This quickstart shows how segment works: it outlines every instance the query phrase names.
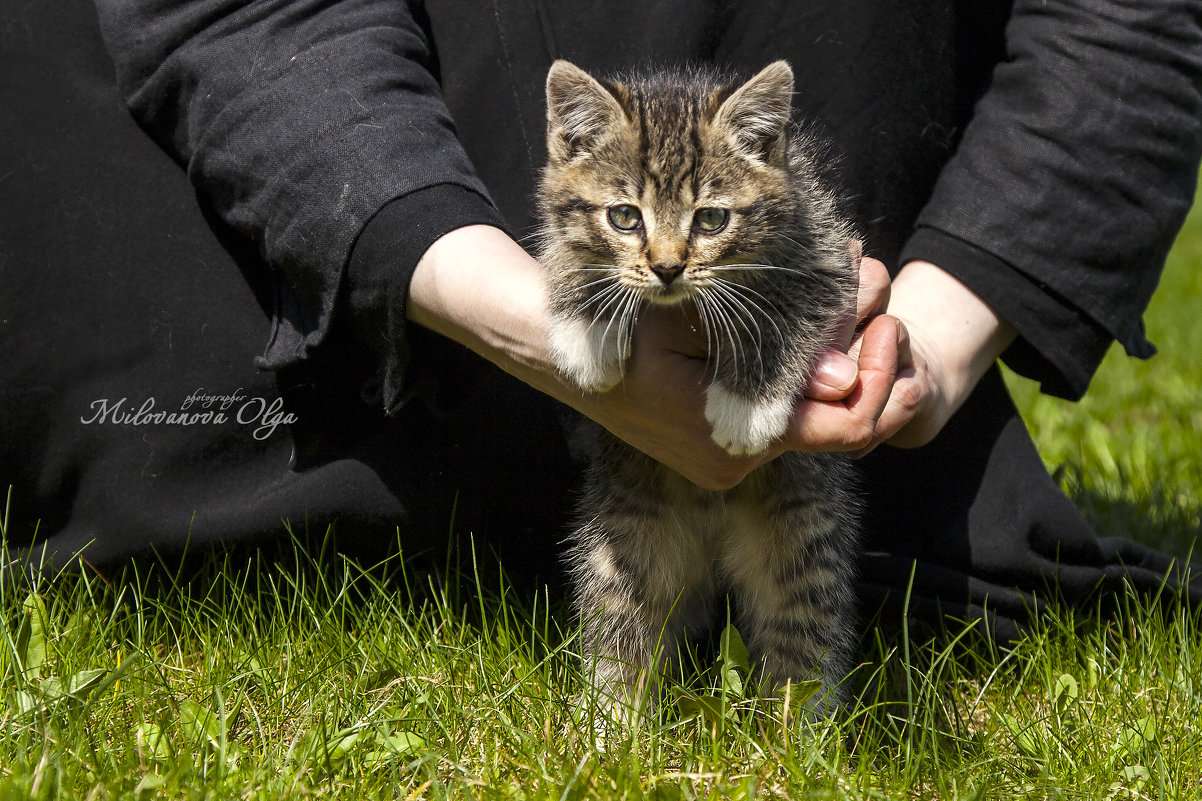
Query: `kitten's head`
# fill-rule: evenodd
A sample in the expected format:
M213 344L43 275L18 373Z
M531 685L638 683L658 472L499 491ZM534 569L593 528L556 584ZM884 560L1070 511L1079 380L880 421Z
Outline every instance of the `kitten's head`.
M813 249L799 182L798 155L790 144L789 121L793 74L786 62L774 62L745 83L728 83L702 72L662 73L602 82L567 61L556 61L547 78L549 160L541 184L544 248L542 255L556 291L588 295L615 281L651 303L674 304L703 292L717 281L752 283L751 268L780 260L782 245L805 251Z

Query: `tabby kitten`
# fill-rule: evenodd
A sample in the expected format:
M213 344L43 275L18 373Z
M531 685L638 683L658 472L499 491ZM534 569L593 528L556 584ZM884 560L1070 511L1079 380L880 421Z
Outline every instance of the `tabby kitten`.
M566 61L556 61L547 78L549 160L541 180L542 261L548 271L552 317L551 344L561 372L586 392L605 392L621 380L639 310L646 305L691 305L704 328L711 352L705 412L715 441L732 454L757 454L781 436L820 351L854 308L856 278L848 245L855 233L837 214L833 196L819 184L809 142L789 128L792 69L780 60L740 86L702 72L671 72L600 81ZM583 649L598 697L637 709L657 655L670 656L680 635L706 633L719 590L732 592L748 648L775 684L817 677L826 689L818 704L836 703L853 644L853 565L857 504L847 461L836 455L789 453L757 469L733 490L706 492L598 427L600 441L590 470L568 556L583 628Z

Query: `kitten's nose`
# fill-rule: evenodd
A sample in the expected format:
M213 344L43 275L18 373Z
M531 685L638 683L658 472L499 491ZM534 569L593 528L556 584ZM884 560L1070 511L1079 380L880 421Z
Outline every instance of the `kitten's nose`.
M652 272L658 277L665 286L669 286L684 270L684 264L655 264L651 266Z

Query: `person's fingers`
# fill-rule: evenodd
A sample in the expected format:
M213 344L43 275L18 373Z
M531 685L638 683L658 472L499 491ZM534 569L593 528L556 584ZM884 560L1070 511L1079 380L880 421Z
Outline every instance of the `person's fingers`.
M879 441L878 420L887 408L898 371L908 368L911 358L908 335L902 322L882 314L868 321L857 340L858 362L835 350L822 354L816 367L809 398L800 401L785 438L757 457L731 457L711 442L708 422L697 415L701 405L693 398L703 384L704 359L703 336L698 330L699 321L670 310L650 309L642 315L627 380L619 391L623 409L606 426L705 489L720 490L736 485L751 470L787 449L818 451L852 451L869 448ZM864 259L872 286L866 296L870 309L887 290L887 275L880 264L883 281L874 278L874 260ZM691 398L677 397L671 386ZM644 366L652 368L651 373L643 376ZM631 406L639 411L632 419ZM649 426L648 416L658 423Z
M898 371L898 346L900 323L894 318L882 315L869 322L861 338L858 384L844 399L837 401L806 399L800 402L783 444L788 449L819 451L852 451L869 446L873 439L877 421L888 403L893 382Z
M852 391L830 400L807 398L800 401L792 423L783 440L758 457L756 465L775 459L783 450L830 451L852 451L867 447L873 442L877 420L886 407L899 366L899 341L905 338L904 325L894 318L882 314L870 322L861 336L859 364L852 362ZM707 489L723 489L736 484L750 468L742 459L717 458L712 462L685 465L684 473L691 481ZM824 354L824 361L836 365L847 356ZM831 370L842 370L841 366L831 366Z
M893 439L903 428L913 422L922 411L929 400L929 388L916 371L911 369L900 374L894 385L889 402L878 422L874 439L877 444ZM896 444L903 445L900 439Z
M841 351L829 350L820 354L805 393L806 397L814 400L837 401L847 396L855 386L859 376L859 368L856 361Z
M901 321L887 315L879 315L869 322L860 338L861 344L858 361L860 372L859 386L850 394L845 402L850 410L866 421L872 421L873 425L883 412L888 402L893 384L903 364L900 359L900 343L905 339L905 328Z
M858 358L861 338L856 332L861 332L871 320L885 312L890 298L890 277L883 263L870 257L860 259L859 281L857 293L857 306L855 319L851 324L850 336L851 340L847 352L853 359Z
M915 365L908 330L904 322L898 320L898 372L891 388L889 399L877 422L872 440L867 446L851 454L852 458L860 458L885 442L902 447L914 447L925 443L930 438L924 433L926 427L915 423L930 415L933 406L938 403L936 388L931 385L931 375L929 370L921 369Z
M835 338L835 346L819 356L804 396L812 400L835 401L846 397L855 386L858 375L857 359L860 339L854 335L870 318L883 313L888 303L890 279L884 264L878 260L862 256L862 244L855 239L848 242L848 250L855 263L858 277L857 306L854 317L844 320ZM852 350L850 356L845 353L850 346Z
M885 312L889 302L891 282L889 274L883 262L871 257L864 257L860 259L857 295L857 319L861 322Z

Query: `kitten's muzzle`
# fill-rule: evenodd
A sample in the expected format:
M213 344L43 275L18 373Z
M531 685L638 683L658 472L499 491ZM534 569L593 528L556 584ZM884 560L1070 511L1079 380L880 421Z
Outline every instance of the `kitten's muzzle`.
M657 264L651 266L651 270L661 281L665 286L669 286L683 273L685 268L683 264Z

